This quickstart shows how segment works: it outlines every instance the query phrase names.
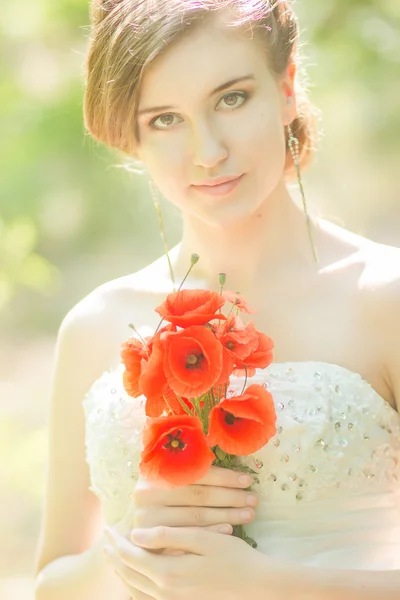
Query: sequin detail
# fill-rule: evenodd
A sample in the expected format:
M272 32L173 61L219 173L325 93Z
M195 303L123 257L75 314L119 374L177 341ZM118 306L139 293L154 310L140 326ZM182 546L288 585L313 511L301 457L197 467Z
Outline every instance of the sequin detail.
M258 371L246 384L261 383L272 394L277 411L276 434L269 443L251 456L241 458L242 463L257 471L257 481L253 487L260 497L280 503L304 504L315 499L334 498L339 495L389 490L400 488L400 417L359 375L339 367L323 363L296 363L292 364L272 364L270 368ZM90 468L91 490L100 497L107 522L117 522L124 515L134 488L139 477L138 468L142 447L141 434L146 420L143 397L134 399L127 395L122 384L122 368L105 373L95 382L83 401L86 420L86 457ZM229 391L234 395L241 392L244 382L243 378L232 378Z

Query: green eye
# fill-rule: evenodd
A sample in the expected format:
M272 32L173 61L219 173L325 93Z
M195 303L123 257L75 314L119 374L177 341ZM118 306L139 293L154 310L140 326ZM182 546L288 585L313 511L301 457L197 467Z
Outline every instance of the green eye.
M239 107L240 106L248 99L249 95L247 92L238 92L234 91L226 94L221 98L218 104L218 105L223 101L225 101L227 106L234 109ZM241 100L238 104L237 99Z
M158 116L154 118L149 122L149 126L158 129L166 129L173 125L173 119L175 115L172 113L165 113L163 114ZM157 121L160 121L161 126L157 126L155 125Z
M223 100L226 104L226 107L231 110L235 110L244 104L248 99L250 95L248 92L242 91L231 91L222 96L217 104L217 108ZM176 123L174 123L174 118L178 116L173 113L164 113L153 118L148 124L149 127L158 130L166 130L173 127ZM184 120L179 118L178 122L182 122Z

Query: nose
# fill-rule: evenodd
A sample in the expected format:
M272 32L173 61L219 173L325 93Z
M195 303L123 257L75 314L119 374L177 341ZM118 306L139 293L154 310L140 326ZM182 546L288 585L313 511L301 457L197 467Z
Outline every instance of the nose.
M206 122L202 122L194 128L192 139L192 156L193 164L197 166L210 169L216 166L227 158L228 152L226 145L222 139L220 133L213 128Z

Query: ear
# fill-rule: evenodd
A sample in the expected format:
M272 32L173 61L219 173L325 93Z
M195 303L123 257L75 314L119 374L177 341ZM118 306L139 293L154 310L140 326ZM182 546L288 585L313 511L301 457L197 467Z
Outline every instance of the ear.
M291 124L295 118L297 113L297 108L295 88L296 63L291 62L286 71L280 78L279 82L281 95L282 117L282 122L284 126Z

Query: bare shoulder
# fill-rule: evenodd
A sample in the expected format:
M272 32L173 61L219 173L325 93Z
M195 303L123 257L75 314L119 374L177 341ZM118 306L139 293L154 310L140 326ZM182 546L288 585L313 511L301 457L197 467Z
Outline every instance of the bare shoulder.
M379 346L379 353L382 358L382 363L385 368L387 384L392 393L394 401L400 411L400 276L400 248L375 243L365 246L362 252L364 267L359 283L363 299L362 305L368 314L368 322L372 324L372 333Z
M326 270L337 270L348 274L346 281L359 290L362 304L374 311L375 316L383 319L399 317L400 297L400 248L375 242L369 239L325 221L323 227L331 242L332 254L334 258Z
M354 266L355 280L359 289L378 299L381 293L382 301L386 297L389 302L390 298L394 300L399 293L400 277L400 248L375 242L369 239L326 221L321 221L323 232L329 240L329 265L326 269L327 271L344 270L350 271Z
M375 244L373 248L368 251L365 256L365 269L362 281L363 287L366 291L373 307L375 308L377 317L382 325L386 324L389 329L397 334L397 340L400 333L400 248L379 244Z
M128 324L132 323L139 329L148 327L153 328L159 317L153 310L172 290L172 284L168 274L165 257L163 257L133 273L102 283L80 300L68 313L62 323L61 329L68 329L78 336L86 337L101 331L104 345L119 349L119 342L133 333Z
M376 243L371 246L370 251L366 255L366 261L372 282L375 282L376 287L387 287L389 284L389 289L395 291L400 281L400 248Z
M376 358L382 366L382 374L395 402L400 406L400 248L378 243L344 229L328 222L321 222L326 242L325 250L328 257L322 270L333 275L333 281L346 292L351 291L356 301L357 313L366 330L366 334L375 348Z
M106 371L113 369L120 364L120 344L133 334L128 324L133 321L138 329L153 325L160 317L154 312L163 284L160 270L151 265L136 273L104 283L82 298L64 317L58 335L52 375L49 424L50 440L45 500L40 539L37 551L36 569L38 573L57 557L81 553L90 547L99 534L103 525L100 500L90 491L90 474L86 460L85 437L85 417L82 408L82 401L93 383Z
M370 243L363 249L361 254L364 264L363 274L360 278L360 285L370 299L373 306L380 312L383 319L388 318L400 317L400 248L376 243Z
M378 245L366 260L367 265L365 279L369 297L376 316L375 323L382 346L382 353L387 370L388 382L398 409L400 412L400 286L400 248Z

